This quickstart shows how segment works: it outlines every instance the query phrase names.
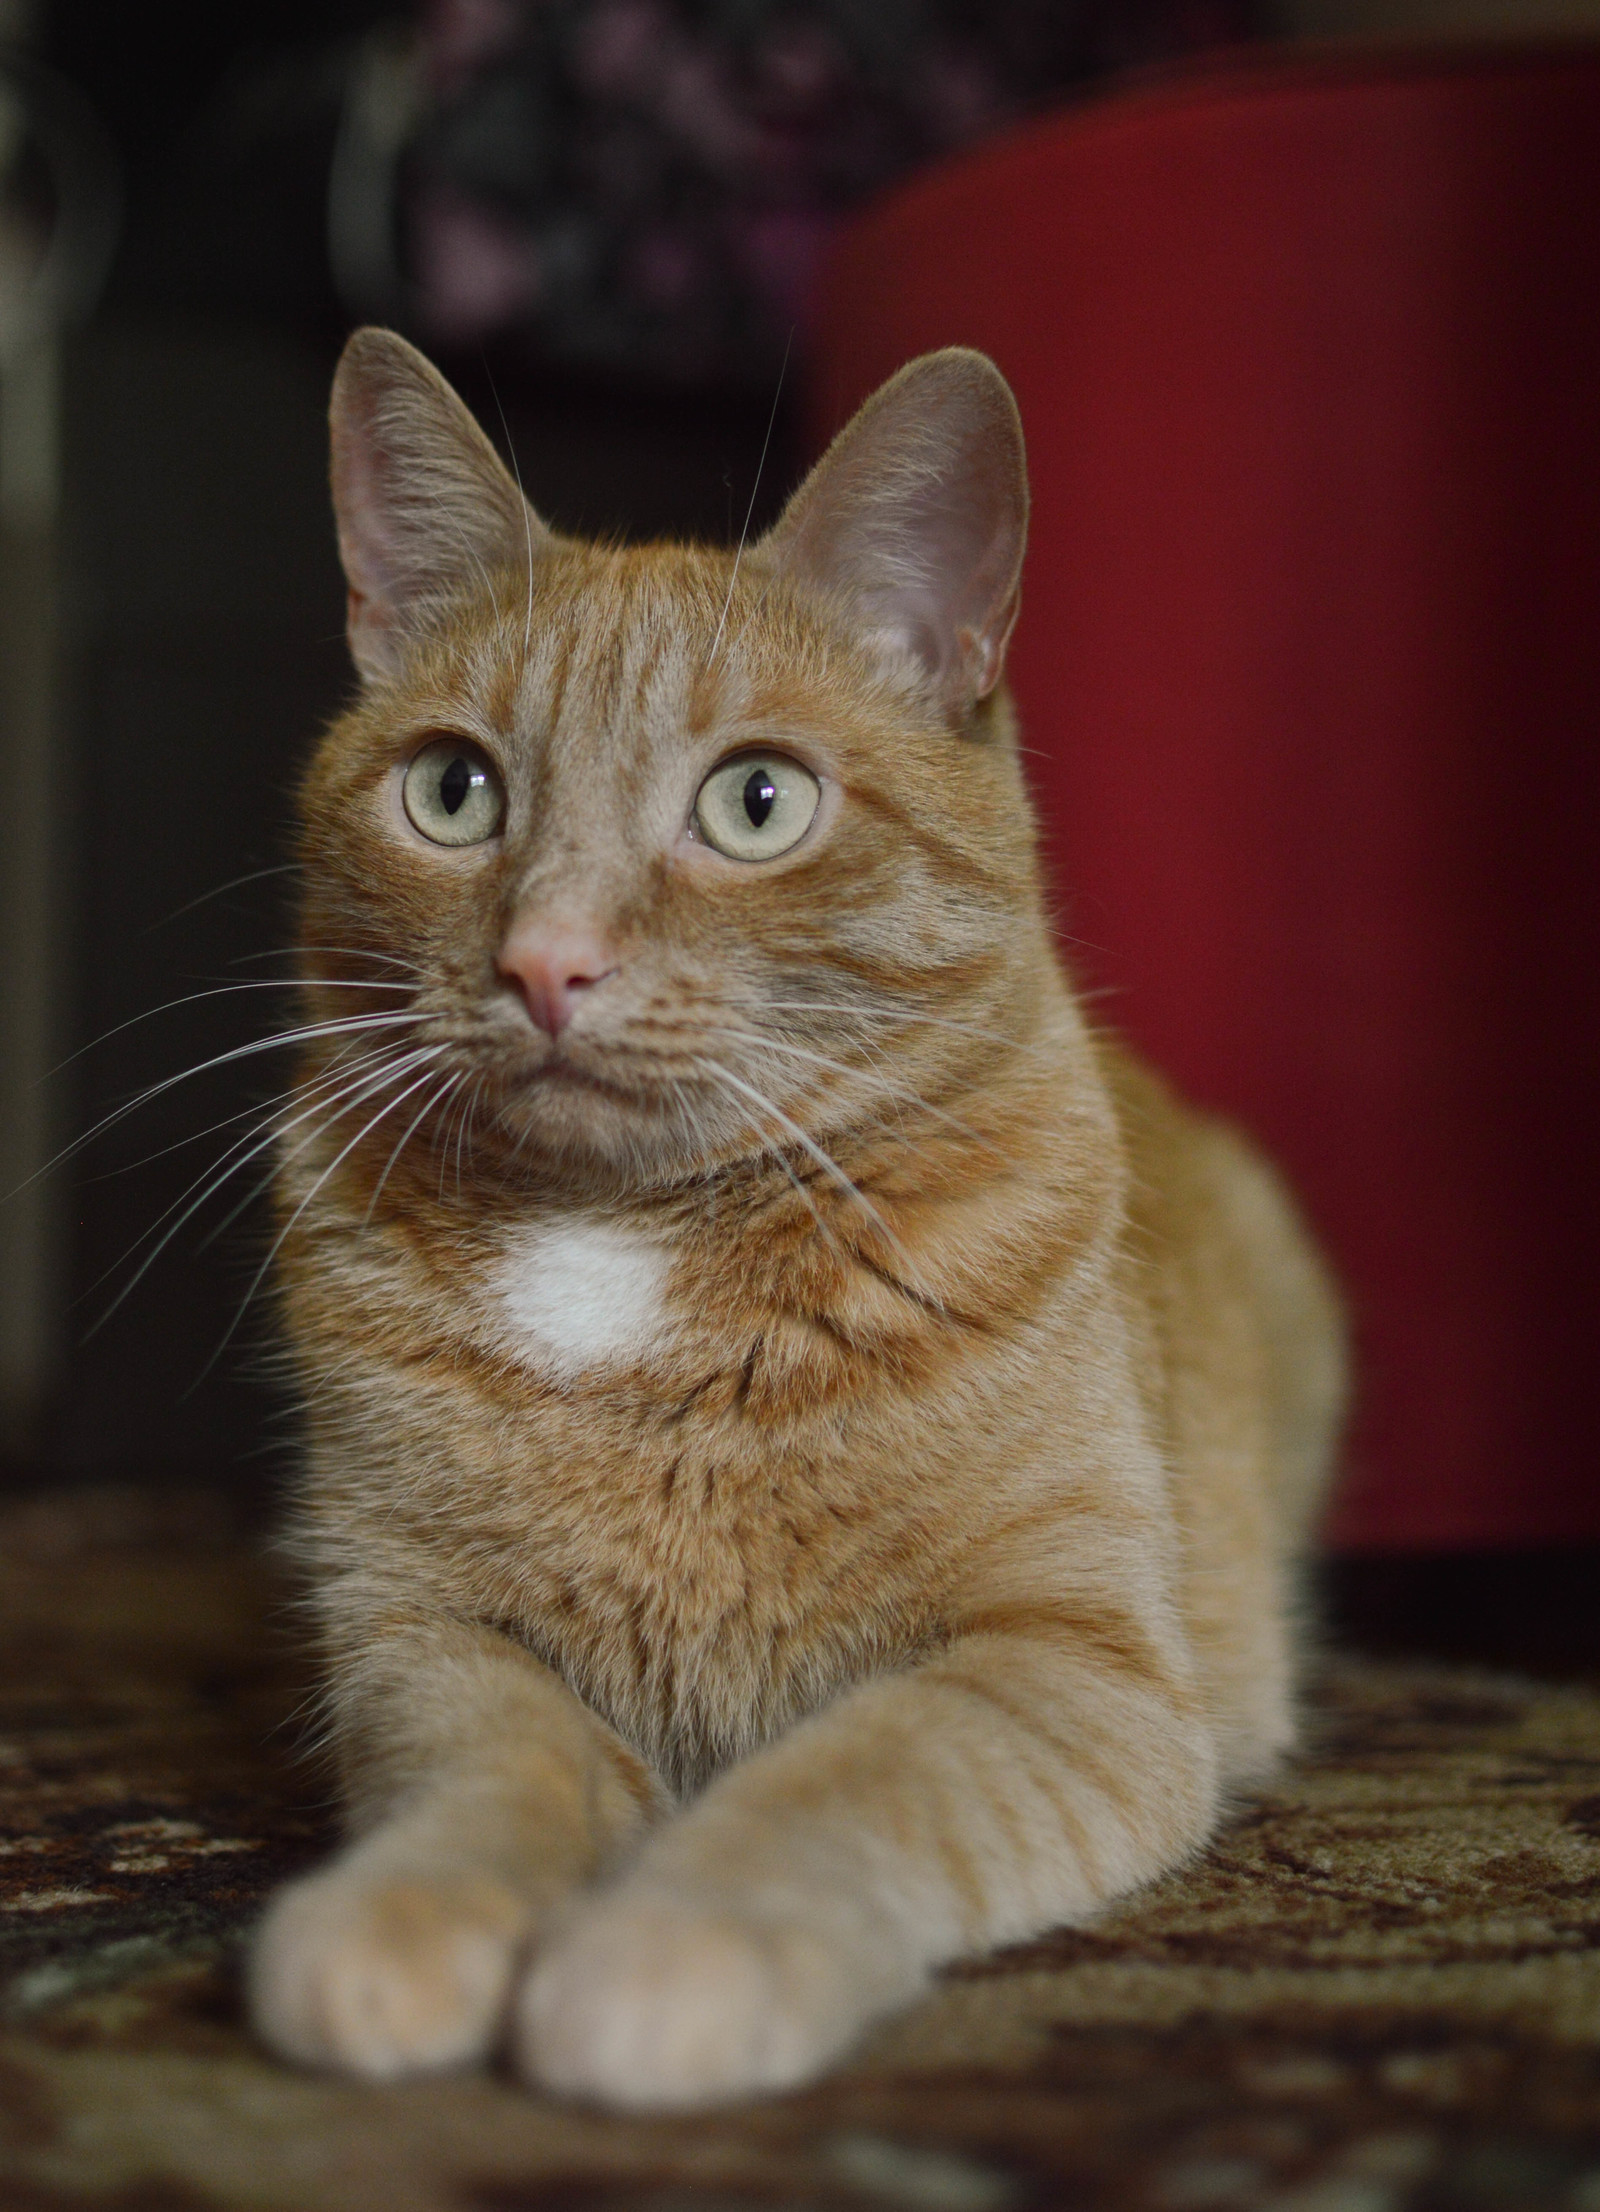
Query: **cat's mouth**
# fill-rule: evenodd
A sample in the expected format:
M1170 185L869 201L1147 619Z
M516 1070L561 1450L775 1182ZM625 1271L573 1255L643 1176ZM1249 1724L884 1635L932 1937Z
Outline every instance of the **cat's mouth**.
M627 1081L576 1060L558 1047L550 1052L537 1066L519 1070L512 1085L519 1098L530 1102L541 1096L573 1095L606 1100L619 1107L637 1109L649 1096L651 1085L637 1080Z
M618 1170L631 1178L701 1171L711 1159L737 1156L754 1144L758 1150L773 1126L793 1128L788 1112L799 1111L769 1069L751 1081L742 1059L729 1068L680 1025L655 1020L639 1038L566 1034L556 1039L498 1039L483 1071L496 1102L494 1115L519 1154Z
M633 1091L577 1065L570 1060L553 1054L538 1067L530 1071L523 1079L524 1087L530 1090L541 1088L566 1088L598 1092L620 1101L631 1100Z
M630 1184L699 1164L698 1115L684 1098L682 1077L666 1079L652 1066L598 1069L590 1060L559 1050L548 1053L538 1064L503 1065L493 1080L496 1102L489 1126L498 1125L514 1156L523 1161L542 1156L552 1171L605 1172Z

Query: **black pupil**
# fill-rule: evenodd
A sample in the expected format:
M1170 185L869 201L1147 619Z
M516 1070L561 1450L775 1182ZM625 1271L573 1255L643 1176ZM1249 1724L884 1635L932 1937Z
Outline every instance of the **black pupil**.
M450 763L441 777L439 785L439 797L447 813L452 816L457 814L469 795L476 779L471 765L463 756L457 756Z
M766 770L758 768L751 773L743 788L743 803L748 818L753 827L759 828L763 826L777 797L777 788Z

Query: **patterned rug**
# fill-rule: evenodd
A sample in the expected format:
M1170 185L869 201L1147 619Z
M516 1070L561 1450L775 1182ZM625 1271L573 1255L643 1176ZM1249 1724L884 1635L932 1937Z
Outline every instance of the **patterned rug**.
M332 1822L293 1759L296 1684L267 1576L214 1499L128 1490L0 1508L0 2206L8 2212L993 2212L1052 2207L1167 2212L1600 2212L1600 1694L1456 1666L1336 1659L1322 1669L1308 1755L1197 1864L1106 1920L958 1970L834 2079L805 2094L694 2121L622 2122L543 2101L492 2075L380 2090L298 2075L255 2050L238 2014L237 1946L266 1892L325 1848Z

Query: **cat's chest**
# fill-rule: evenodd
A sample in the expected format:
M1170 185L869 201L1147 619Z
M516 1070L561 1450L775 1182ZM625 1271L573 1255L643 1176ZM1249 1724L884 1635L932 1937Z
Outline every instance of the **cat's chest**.
M617 1218L574 1210L530 1217L504 1229L475 1271L473 1334L495 1348L494 1368L459 1367L431 1465L424 1535L452 1604L507 1620L663 1771L686 1783L896 1653L921 1620L931 1569L929 1522L918 1501L935 1481L934 1453L907 1446L919 1481L887 1483L873 1448L893 1385L863 1354L857 1375L837 1337L752 1285L751 1253L734 1242L691 1244Z
M519 1224L506 1233L484 1273L483 1293L488 1325L500 1351L521 1366L559 1383L635 1366L670 1347L677 1320L667 1295L674 1260L669 1246L625 1224L576 1211Z

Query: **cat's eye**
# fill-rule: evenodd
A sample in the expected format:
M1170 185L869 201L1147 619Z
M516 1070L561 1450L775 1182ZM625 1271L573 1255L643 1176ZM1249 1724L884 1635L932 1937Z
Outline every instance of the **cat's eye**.
M775 754L744 754L719 764L703 782L695 802L694 821L705 841L727 857L743 861L763 861L785 854L801 840L815 815L822 791L816 778L791 757Z
M499 831L505 811L504 793L498 774L478 748L463 740L448 738L432 741L417 754L406 771L402 791L406 814L421 836L443 846L461 847L482 843Z

